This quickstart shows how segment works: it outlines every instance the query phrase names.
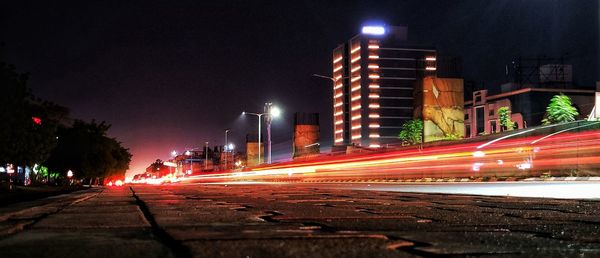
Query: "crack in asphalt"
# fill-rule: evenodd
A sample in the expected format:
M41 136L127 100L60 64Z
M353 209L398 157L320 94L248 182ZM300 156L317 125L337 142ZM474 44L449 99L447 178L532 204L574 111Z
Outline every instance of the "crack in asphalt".
M158 241L168 248L177 258L189 258L193 256L189 248L183 245L181 241L179 241L174 238L163 229L156 221L145 202L138 196L132 187L129 187L131 191L133 196L136 200L136 203L142 212L144 217L150 224L152 233L157 237Z

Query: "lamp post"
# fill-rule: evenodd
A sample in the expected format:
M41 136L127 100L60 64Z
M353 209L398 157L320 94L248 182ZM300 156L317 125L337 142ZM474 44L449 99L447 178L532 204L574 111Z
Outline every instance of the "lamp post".
M205 143L205 169L204 167L205 171L209 170L207 169L208 165L208 153L209 145L208 147L209 142L207 140Z
M261 119L264 114L265 113L253 113L244 111L243 110L242 115L253 115L258 117L258 164L262 163L261 162Z
M332 92L334 97L333 100L333 104L335 105L335 88L337 84L338 81L344 79L348 79L352 77L341 77L341 76L337 78L332 77L318 74L313 74L310 76L321 78L328 79L332 81L333 83L333 92ZM335 146L335 133L334 135L333 143ZM335 114L335 107L334 105L333 107L333 111ZM333 124L333 129L335 132L335 124ZM342 136L342 142L344 138L344 133ZM345 113L347 114L342 114L342 116L344 116L349 113ZM346 125L342 125L343 129L345 126ZM349 131L345 129L344 129L345 132ZM343 88L342 91L343 93ZM342 110L343 112L343 107Z
M266 115L267 133L267 137L268 155L267 164L271 164L272 159L271 128L272 119L279 116L281 112L281 111L270 102L266 103L265 104L264 111L267 116Z
M187 174L188 174L188 175L193 173L193 165L191 155L192 154L188 149L185 153L186 157L187 155L190 160L190 168Z
M263 115L266 115L267 131L268 140L267 138L268 145L268 163L271 163L271 122L273 117L278 117L282 112L270 102L267 103L265 103L264 112L260 113L242 112L242 115L252 115L257 116L259 121L258 126L258 163L261 164L261 119Z
M226 129L225 132L225 143L223 149L223 154L225 154L224 159L225 171L228 167L227 168L228 159L228 151L229 153L228 146L228 134L230 131L230 129Z

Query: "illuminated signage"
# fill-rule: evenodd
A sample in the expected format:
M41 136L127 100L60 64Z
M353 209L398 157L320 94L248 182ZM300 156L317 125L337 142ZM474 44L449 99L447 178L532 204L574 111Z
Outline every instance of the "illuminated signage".
M362 28L362 32L363 34L378 35L384 35L385 33L385 28L382 26L365 26Z

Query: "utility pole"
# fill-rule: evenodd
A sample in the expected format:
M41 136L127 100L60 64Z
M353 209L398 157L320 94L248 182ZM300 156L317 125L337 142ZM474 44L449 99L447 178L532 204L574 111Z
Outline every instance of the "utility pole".
M208 147L209 142L207 142L209 141L205 142L205 171L209 170L207 169L208 165L208 155L209 145Z

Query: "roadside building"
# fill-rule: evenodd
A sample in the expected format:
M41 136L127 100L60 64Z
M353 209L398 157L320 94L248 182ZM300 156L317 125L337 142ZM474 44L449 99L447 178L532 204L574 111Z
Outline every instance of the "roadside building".
M436 50L432 48L409 45L407 39L407 27L399 26L364 26L361 33L334 49L332 57L333 81L333 118L334 146L353 145L376 148L392 143L398 143L398 133L403 123L413 118L415 105L414 94L417 81L425 76L436 76L437 57Z
M508 107L511 112L511 119L515 122L518 129L540 125L550 100L554 95L563 94L569 96L580 114L579 119L585 119L592 113L596 91L589 87L577 87L573 84L571 66L560 64L548 64L540 66L528 73L534 74L528 80L520 77L519 81L504 84L499 87L499 94L489 94L490 90L482 90L474 91L470 100L465 101L465 137L469 138L487 134L499 132L501 127L497 110L502 107Z

